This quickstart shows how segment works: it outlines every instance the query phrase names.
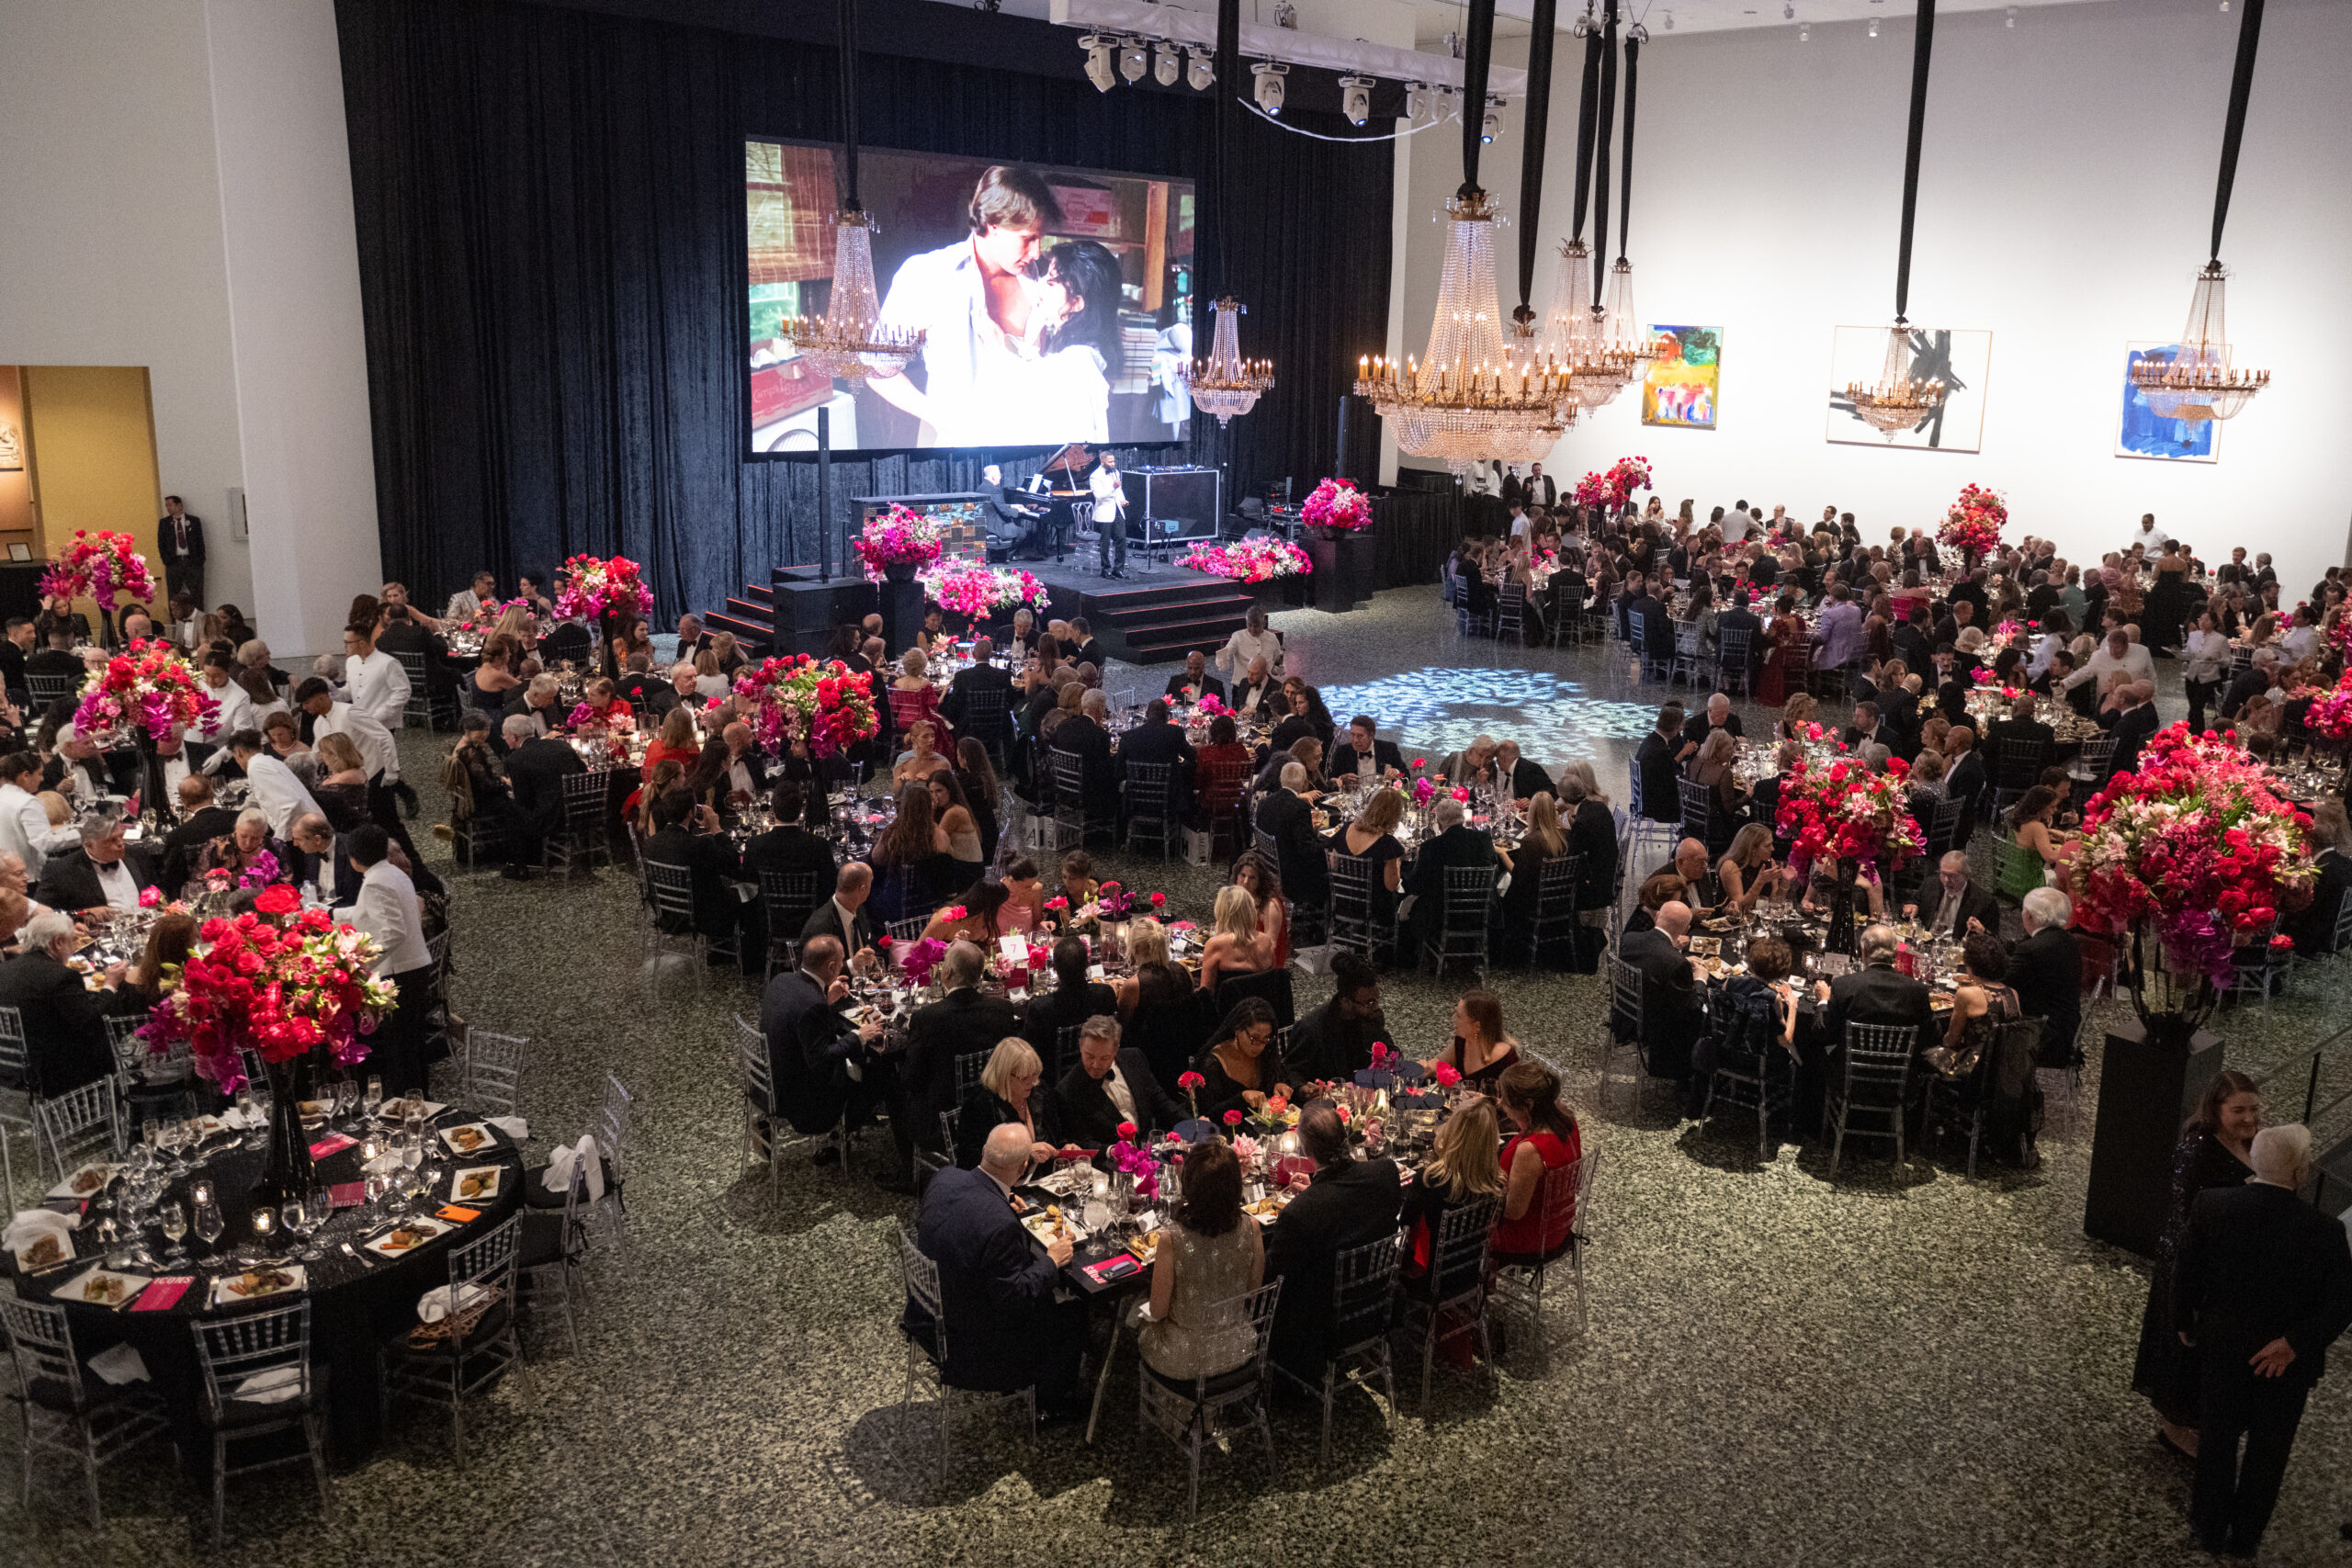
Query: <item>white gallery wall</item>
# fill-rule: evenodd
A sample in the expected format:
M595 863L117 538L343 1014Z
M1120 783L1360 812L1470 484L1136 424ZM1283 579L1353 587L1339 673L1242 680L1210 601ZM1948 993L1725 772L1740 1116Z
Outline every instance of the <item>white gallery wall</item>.
M209 521L207 597L242 604L279 652L334 651L352 594L379 585L370 434L347 156L332 0L0 0L0 364L148 366L162 483ZM231 538L227 498L232 487L246 490L252 539Z
M1546 469L1567 479L1631 453L1648 456L1669 507L1687 495L1705 509L1742 497L1810 518L1829 502L1854 512L1871 539L1892 525L1931 526L1963 483L1977 481L2007 492L2013 530L2052 537L2075 560L2118 546L2143 511L2211 556L2239 543L2273 551L2291 597L2346 555L2352 499L2334 357L2352 332L2352 5L2340 0L2270 0L2226 240L2232 333L2242 361L2273 370L2272 387L2223 429L2212 465L2115 457L2125 343L2177 338L2207 239L2239 14L2205 0L2117 0L2020 9L2013 29L1996 9L1939 17L1909 297L1913 323L1993 333L1981 454L1888 450L1825 441L1831 330L1891 320L1913 28L1908 14L1886 17L1876 40L1859 24L1709 32L1656 35L1642 53L1631 257L1645 321L1721 327L1724 339L1718 426L1712 433L1642 426L1634 388L1566 437ZM1418 353L1435 301L1442 231L1426 220L1460 180L1457 136L1434 131L1415 138L1401 311L1405 346ZM1580 43L1560 38L1541 231L1548 248L1569 224ZM1487 149L1481 181L1518 216L1517 116L1500 145ZM1517 301L1516 225L1498 235L1504 312ZM1536 309L1548 302L1548 273L1538 273Z

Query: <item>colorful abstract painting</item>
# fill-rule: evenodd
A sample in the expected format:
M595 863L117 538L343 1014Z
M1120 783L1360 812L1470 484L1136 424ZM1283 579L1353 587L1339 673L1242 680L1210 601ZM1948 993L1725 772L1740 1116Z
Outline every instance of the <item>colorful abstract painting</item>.
M1992 333L1984 331L1912 327L1908 332L1909 359L1906 374L1915 381L1940 380L1948 389L1944 402L1912 426L1886 434L1866 423L1856 411L1847 390L1851 384L1877 384L1884 371L1889 332L1885 326L1841 326L1834 329L1826 439L1834 443L1970 453L1980 451L1987 386Z
M1641 421L1645 425L1706 430L1715 429L1719 402L1719 384L1722 328L1706 326L1653 325L1649 330L1658 353L1647 370L1642 393Z
M2132 368L2145 359L2169 365L2178 349L2176 344L2135 342L2128 344L2120 391L2121 403L2116 457L2209 463L2217 461L2220 421L2191 422L2160 417L2150 408L2146 397L2132 384Z

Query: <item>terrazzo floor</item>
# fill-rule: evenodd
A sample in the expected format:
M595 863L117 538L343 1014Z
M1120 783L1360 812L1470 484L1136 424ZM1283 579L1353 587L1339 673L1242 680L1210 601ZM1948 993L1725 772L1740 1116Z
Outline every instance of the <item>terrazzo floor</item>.
M2053 1104L2040 1172L1966 1181L1951 1158L1917 1159L1900 1175L1873 1149L1829 1180L1823 1162L1786 1145L1767 1164L1732 1122L1704 1134L1592 1070L1600 998L1594 980L1497 971L1513 1032L1572 1067L1571 1093L1598 1150L1587 1326L1555 1296L1549 1359L1521 1342L1492 1374L1439 1373L1430 1403L1343 1399L1334 1462L1317 1465L1315 1410L1280 1408L1272 1479L1254 1448L1205 1461L1200 1520L1185 1529L1182 1456L1136 1427L1132 1340L1124 1348L1095 1448L1064 1427L1026 1447L1008 1422L967 1421L945 1487L933 1479L929 1408L902 1406L894 1226L911 1206L873 1184L888 1143L870 1135L852 1179L795 1161L774 1207L763 1173L741 1164L729 1017L757 1010L750 983L673 974L648 1001L633 883L624 871L571 884L453 874L458 1005L472 1021L533 1039L524 1100L539 1144L582 1132L609 1071L638 1096L629 1255L598 1261L577 1355L545 1337L469 1426L468 1466L453 1468L440 1425L408 1413L379 1452L337 1466L323 1519L301 1485L265 1478L232 1486L227 1547L202 1543L198 1499L157 1452L108 1473L105 1532L88 1529L68 1475L44 1467L31 1507L0 1486L0 1561L12 1564L636 1563L1408 1563L1464 1568L1531 1564L2160 1564L2201 1562L2183 1520L2188 1470L2155 1445L2150 1414L2128 1385L2147 1277L2140 1264L2080 1235L2095 1067L2077 1114ZM1390 592L1353 615L1283 615L1295 667L1329 691L1332 709L1409 716L1404 739L1429 755L1482 728L1520 733L1542 761L1589 754L1613 794L1652 700L1602 651L1510 653L1455 638L1430 591ZM2337 1522L2352 1515L2352 1395L2341 1371L2313 1396L2263 1560L2297 1565L2346 1562ZM2345 1021L2343 976L2324 970L2268 1008L2222 1015L2233 1064L2275 1067L2300 1111L2299 1056ZM1401 974L1384 986L1392 1035L1409 1049L1434 1049L1458 987ZM1097 857L1197 919L1205 914L1211 872ZM402 756L435 819L436 739L410 732ZM17 1465L16 1423L0 1424L0 1468ZM1321 1001L1329 982L1301 976L1300 1007ZM1114 669L1113 689L1159 678Z

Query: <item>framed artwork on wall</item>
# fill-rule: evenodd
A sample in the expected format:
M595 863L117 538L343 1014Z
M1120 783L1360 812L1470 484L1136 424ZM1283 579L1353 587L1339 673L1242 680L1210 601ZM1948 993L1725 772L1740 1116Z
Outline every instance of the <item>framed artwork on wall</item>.
M1719 384L1722 328L1706 326L1653 325L1648 329L1658 356L1649 363L1641 394L1641 423L1650 426L1702 430L1714 430L1719 408Z
M1832 443L1968 453L1980 451L1992 337L1990 331L1913 327L1909 333L1911 362L1907 373L1914 381L1941 380L1947 388L1945 402L1914 427L1883 434L1859 415L1845 390L1852 383L1872 384L1881 379L1887 354L1888 330L1883 326L1840 326L1834 329L1826 438Z
M2120 412L2115 456L2168 461L2214 463L2218 457L2219 421L2192 422L2161 417L2150 407L2145 395L2132 384L2131 369L2144 359L2168 365L2178 352L2178 344L2132 341L2127 345L2120 388Z

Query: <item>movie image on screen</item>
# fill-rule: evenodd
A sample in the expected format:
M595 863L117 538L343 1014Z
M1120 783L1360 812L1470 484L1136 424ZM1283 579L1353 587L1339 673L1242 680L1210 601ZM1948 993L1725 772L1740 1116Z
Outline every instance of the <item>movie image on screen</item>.
M747 141L751 449L761 454L814 451L818 409L829 408L834 450L1151 444L1184 440L1192 411L1178 378L1193 353L1186 303L1191 291L1195 211L1191 182L867 148L859 153L860 199L874 225L874 270L886 324L925 330L924 349L904 374L875 381L822 378L799 359L779 325L786 318L826 313L833 267L837 148L823 144L759 140Z

